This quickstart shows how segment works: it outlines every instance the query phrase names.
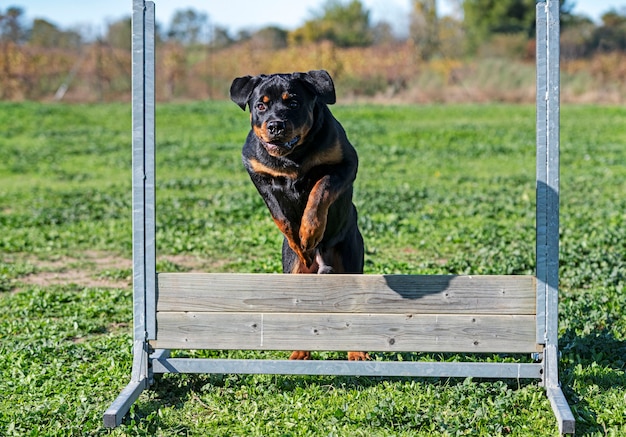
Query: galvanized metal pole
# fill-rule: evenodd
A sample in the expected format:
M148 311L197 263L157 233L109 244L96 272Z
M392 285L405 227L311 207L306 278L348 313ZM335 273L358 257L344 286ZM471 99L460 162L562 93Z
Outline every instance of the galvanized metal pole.
M155 112L156 108L155 95L155 39L156 35L155 20L155 4L147 0L146 7L144 34L144 103L143 107L144 127L144 138L143 142L144 164L144 258L146 300L145 304L146 312L146 340L156 339L156 190L156 175Z
M141 0L133 0L132 29L132 185L133 265L133 364L130 382L104 414L104 425L109 428L119 425L133 403L148 386L149 380L149 359L148 340L155 337L155 283L156 279L155 264L155 194L154 190L155 182L154 136L155 128L154 105L154 38L155 14L154 3Z
M560 25L560 5L558 0L537 1L536 11L537 17L537 140L536 233L537 319L537 342L544 345L543 361L544 367L544 384L554 412L558 419L560 433L575 433L575 420L560 387L558 371L558 284L559 252L559 184L560 170L559 166L560 144L560 65L559 57Z

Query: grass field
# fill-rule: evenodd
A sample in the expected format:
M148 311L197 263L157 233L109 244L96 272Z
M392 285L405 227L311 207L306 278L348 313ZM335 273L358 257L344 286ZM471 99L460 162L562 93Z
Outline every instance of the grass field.
M263 436L556 435L556 423L542 388L532 381L487 381L447 379L208 375L167 375L141 397L122 426L112 431L102 428L102 413L129 380L131 361L131 274L130 107L119 104L84 106L0 102L0 435L162 435ZM360 155L360 168L354 192L366 245L366 273L532 274L534 269L534 107L495 105L453 106L337 106L334 110ZM626 109L616 107L562 107L561 166L561 289L560 316L561 380L577 420L578 435L626 435L626 146ZM240 150L248 128L248 117L231 103L160 104L157 111L158 267L159 271L279 272L281 237L241 165ZM193 352L198 355L288 357L286 352ZM458 360L454 355L403 354L393 359ZM464 359L528 360L517 356L464 357ZM317 353L316 359L339 356L333 353Z

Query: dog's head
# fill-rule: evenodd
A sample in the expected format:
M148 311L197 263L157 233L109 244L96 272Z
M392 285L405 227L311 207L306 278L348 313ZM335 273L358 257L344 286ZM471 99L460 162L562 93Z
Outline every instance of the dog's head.
M270 155L278 157L288 155L297 147L303 143L314 122L314 109L317 104L334 104L336 99L334 85L330 76L325 70L317 70L306 73L278 74L240 77L234 80L230 89L230 98L245 111L247 105L250 109L252 130Z

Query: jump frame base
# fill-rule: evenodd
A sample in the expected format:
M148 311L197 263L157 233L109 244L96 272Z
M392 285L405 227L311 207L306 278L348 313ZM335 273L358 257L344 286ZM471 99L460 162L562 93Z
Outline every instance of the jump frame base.
M170 350L159 349L151 354L149 362L150 376L140 381L131 381L122 391L118 397L104 414L104 425L110 428L119 426L133 403L139 398L140 394L152 384L156 375L184 373L189 374L231 374L254 375L258 374L377 377L446 378L458 378L536 380L543 384L544 363L492 363L470 362L410 362L366 361L359 362L342 360L330 361L302 361L251 359L212 359L190 358L170 358ZM560 386L546 388L546 393L559 426L560 434L573 434L575 430L575 420Z

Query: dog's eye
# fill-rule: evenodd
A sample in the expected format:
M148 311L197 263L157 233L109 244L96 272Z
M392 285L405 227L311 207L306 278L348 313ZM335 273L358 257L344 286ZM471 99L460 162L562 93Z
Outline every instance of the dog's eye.
M288 103L289 108L293 109L297 109L300 105L299 101L295 100L290 100Z
M260 102L256 104L256 109L259 111L264 111L268 108L267 107L264 103Z

